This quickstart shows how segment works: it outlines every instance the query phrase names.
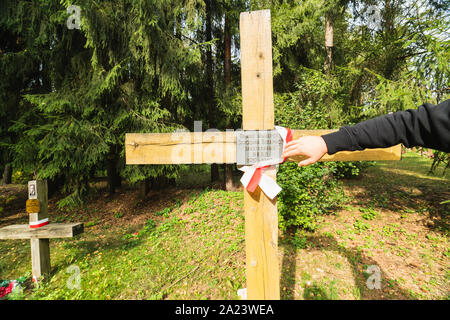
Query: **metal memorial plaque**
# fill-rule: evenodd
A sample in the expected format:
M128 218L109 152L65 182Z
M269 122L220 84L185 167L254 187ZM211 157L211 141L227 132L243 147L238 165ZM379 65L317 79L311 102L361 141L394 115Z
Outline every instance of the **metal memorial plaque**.
M31 199L37 199L37 184L36 180L33 180L28 182L28 198Z
M283 143L282 136L275 130L260 130L256 131L251 130L247 131L236 131L236 159L237 165L251 165L266 161L282 159Z

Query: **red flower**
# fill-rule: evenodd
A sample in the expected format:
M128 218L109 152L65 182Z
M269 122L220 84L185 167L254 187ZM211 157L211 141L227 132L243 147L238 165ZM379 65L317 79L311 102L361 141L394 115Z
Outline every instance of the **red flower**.
M14 282L11 282L8 286L8 287L4 288L6 287L0 287L0 298L1 298L12 292L12 290L14 286Z

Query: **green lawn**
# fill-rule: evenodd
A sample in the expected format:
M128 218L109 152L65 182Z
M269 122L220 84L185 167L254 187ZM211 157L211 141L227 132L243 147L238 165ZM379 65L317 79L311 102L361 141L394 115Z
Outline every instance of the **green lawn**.
M24 297L28 299L177 299L237 299L237 291L244 283L244 271L243 260L244 254L243 229L242 196L241 192L226 192L218 190L192 191L184 203L176 201L168 208L147 214L154 217L146 219L145 224L131 225L126 223L126 215L115 215L113 223L91 221L83 234L72 240L51 240L52 277L48 283L35 290L27 291ZM30 268L29 245L28 241L2 241L0 250L2 258L0 264L1 278L15 278L28 273ZM78 290L75 281L78 270L81 282Z

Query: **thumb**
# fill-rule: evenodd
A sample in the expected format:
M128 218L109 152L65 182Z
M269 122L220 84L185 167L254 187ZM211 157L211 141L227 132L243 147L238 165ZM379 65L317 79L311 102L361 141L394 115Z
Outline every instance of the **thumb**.
M317 161L315 161L311 158L307 158L309 159L306 159L298 163L298 166L301 167L309 165L314 163Z

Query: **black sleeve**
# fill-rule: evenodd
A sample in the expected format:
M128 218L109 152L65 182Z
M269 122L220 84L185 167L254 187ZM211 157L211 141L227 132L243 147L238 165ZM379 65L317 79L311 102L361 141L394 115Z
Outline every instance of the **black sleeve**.
M411 109L377 117L357 124L353 126L345 126L341 128L336 132L328 134L322 136L326 143L328 150L328 154L333 154L339 151L349 151L362 150L368 148L381 148L388 147L402 143L407 147L420 146L448 152L450 152L450 100L447 100L436 106L426 103L417 109Z

